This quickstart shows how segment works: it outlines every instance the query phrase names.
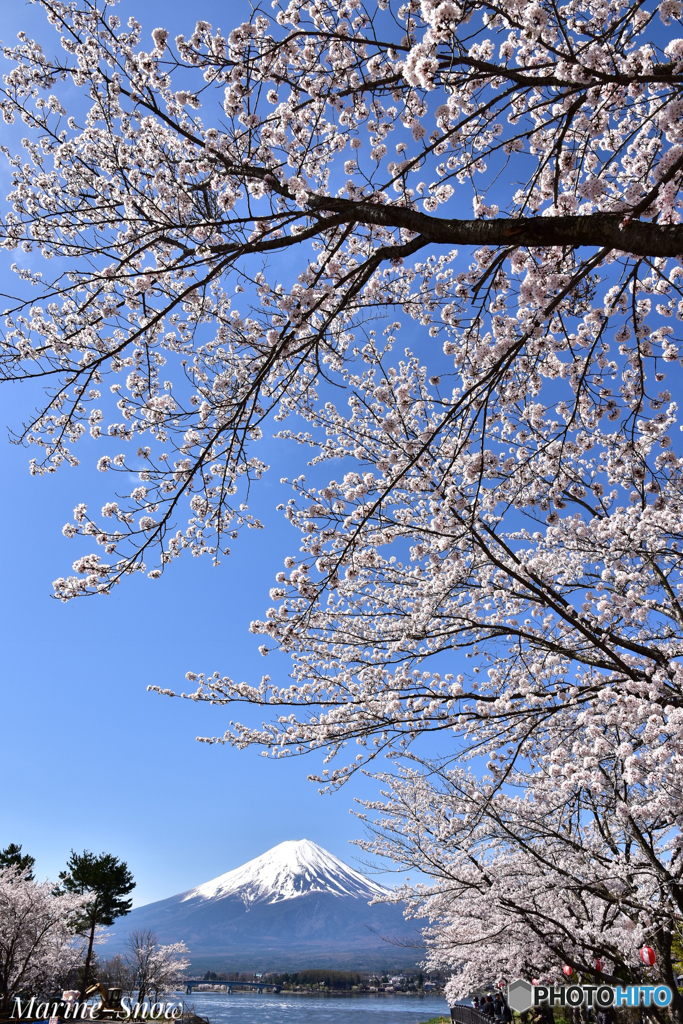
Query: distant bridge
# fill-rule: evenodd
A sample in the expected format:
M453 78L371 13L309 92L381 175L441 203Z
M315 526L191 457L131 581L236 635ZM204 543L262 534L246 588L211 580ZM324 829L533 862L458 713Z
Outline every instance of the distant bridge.
M233 988L253 989L261 993L265 990L271 990L278 994L281 990L281 985L267 982L249 982L236 980L228 981L213 979L209 980L206 979L194 980L184 982L186 994L191 994L193 988L200 986L205 986L226 988L231 995Z

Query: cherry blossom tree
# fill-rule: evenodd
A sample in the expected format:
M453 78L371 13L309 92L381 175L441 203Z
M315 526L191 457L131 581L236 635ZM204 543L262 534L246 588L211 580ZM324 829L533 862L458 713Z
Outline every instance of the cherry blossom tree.
M56 895L52 882L36 883L30 876L30 868L7 867L0 869L0 1011L8 1017L14 1007L14 996L28 992L35 994L49 993L53 985L83 962L84 948L75 931L74 915L83 910L89 898L70 894Z
M17 438L36 447L35 474L76 463L75 444L87 431L103 448L97 467L123 485L132 471L139 481L125 498L114 492L98 514L79 502L64 534L93 545L54 586L60 599L105 592L134 571L156 578L185 550L220 561L241 529L263 527L247 508L251 488L267 469L258 443L271 423L306 454L284 512L302 538L275 581L265 618L252 624L264 655L279 647L292 657L292 681L251 684L189 672L193 700L266 706L272 718L258 729L237 723L215 741L258 746L277 757L319 749L338 762L318 774L323 785L338 785L385 753L405 759L407 773L390 781L388 854L434 871L435 892L415 895L444 929L433 936L434 962L447 963L452 936L473 935L484 958L490 937L463 922L489 893L510 936L527 936L536 968L549 971L561 955L583 972L598 945L614 971L629 971L641 935L665 951L680 909L680 794L673 781L682 759L681 461L674 443L680 363L675 323L683 317L681 202L681 0L536 2L290 0L224 34L201 20L189 38L154 28L150 45L135 18L123 28L110 2L41 0L63 48L59 58L26 36L7 50L4 117L29 132L21 157L7 150L15 178L1 240L19 251L17 296L7 314L1 365L6 379L42 381L47 398ZM395 808L412 800L434 827L433 853L422 855L418 820ZM462 781L462 760L488 756L488 782ZM410 752L431 737L448 745L445 763ZM505 872L518 878L511 906L500 901ZM520 940L510 944L510 968L522 969Z
M191 962L188 958L189 951L184 941L165 945L158 945L152 957L152 970L150 980L150 987L154 993L155 1000L161 993L166 993L178 987L182 982L184 974Z
M612 417L617 437L628 436L649 397L668 408L667 391L650 397L647 381L677 357L669 317L680 301L676 256L683 248L683 228L678 223L680 42L654 29L679 17L677 0L645 7L588 5L407 3L402 6L295 2L223 34L201 20L189 38L154 29L148 49L135 18L123 29L111 3L42 3L61 40L59 59L25 36L4 52L11 63L2 101L5 120L26 125L25 156L10 156L16 182L2 232L4 246L36 254L16 268L32 293L8 311L3 356L5 378L44 380L49 399L19 436L37 447L36 474L76 460L73 445L84 432L109 440L98 468L142 475L126 506L111 500L94 519L81 504L65 532L93 537L114 560L105 565L96 552L78 560L76 576L56 582L59 596L102 590L155 558L154 577L184 548L218 558L232 535L245 525L258 528L239 500L266 467L253 451L268 413L314 415L326 380L345 383L354 402L367 402L366 379L379 374L379 354L394 343L368 340L366 321L391 309L414 320L449 358L436 360L457 387L420 384L420 374L394 399L391 387L372 414L387 460L400 456L376 483L381 506L427 453L449 439L453 458L476 451L489 423L523 419L532 442L545 420L538 394L544 378L568 382L567 401L553 403L561 420L541 447L550 468L564 459L569 438ZM520 488L519 472L501 496L506 500L549 504L578 482L560 475L550 483L520 439L518 446L529 480ZM278 251L300 261L297 281L278 281L263 261ZM420 432L406 420L410 451L401 435L406 402L435 406ZM84 90L83 109L66 110L65 81ZM44 260L65 260L65 272L45 286ZM238 289L251 286L241 312L226 287L231 275ZM460 211L466 194L474 205L475 219L433 216ZM373 466L375 443L369 436L354 458ZM174 534L171 527L189 501L190 525ZM665 411L648 427L652 440L665 433ZM475 246L473 256L458 265L453 245ZM600 268L612 287L596 298ZM619 374L625 379L618 397L607 384ZM129 456L110 447L136 441ZM499 181L510 176L522 182L507 190ZM649 317L653 294L662 312Z
M172 45L165 30L154 30L152 50L143 50L137 21L122 29L109 5L44 3L65 52L58 60L27 38L6 52L13 64L2 101L6 118L29 125L25 160L14 157L15 189L4 229L5 245L66 261L69 271L44 288L40 271L18 266L18 275L45 296L8 312L3 365L8 379L44 379L50 401L21 437L41 450L35 473L75 460L73 444L85 430L108 444L147 439L136 455L102 455L98 468L141 476L128 505L108 501L96 523L82 503L64 532L93 538L115 560L105 565L95 552L76 560L76 575L56 582L60 597L106 589L158 553L154 576L185 548L217 557L241 526L260 527L240 500L265 467L252 451L269 413L308 420L310 432L282 431L313 447L317 474L331 458L352 461L353 471L319 488L294 481L303 501L285 512L303 531L303 555L290 558L273 594L282 603L253 627L291 651L305 690L202 681L195 698L304 704L303 721L232 738L290 749L370 737L380 745L470 720L492 736L566 701L568 667L580 666L579 689L590 696L609 678L649 694L677 691L679 462L670 442L677 412L669 391L650 388L678 367L671 317L678 310L678 173L678 41L660 37L679 9L669 0L652 8L602 7L404 5L397 11L297 4L234 29L227 40L205 22ZM486 687L412 667L460 647L498 661ZM393 366L392 349L405 318L414 320L439 374L412 353ZM300 281L279 283L262 261L278 250L302 256ZM434 217L438 208L455 202L474 183L475 220ZM82 87L92 106L70 115L57 96L63 79ZM231 275L258 305L238 313L224 285ZM515 168L530 167L524 186L508 193L499 182ZM109 375L118 423L107 424L101 386ZM351 412L341 412L328 400L331 383L346 387ZM399 316L379 339L370 322L391 308ZM187 530L169 532L186 498L191 511ZM452 243L477 247L460 272ZM173 91L174 73L197 86ZM384 141L396 130L397 162Z
M146 998L151 1000L153 992L155 1001L160 994L168 991L179 984L185 971L190 964L187 955L189 951L184 942L165 945L158 945L156 936L150 929L134 931L128 938L126 959L137 991L137 1000L141 1007Z
M462 767L415 763L381 779L389 788L386 800L365 805L372 837L362 844L367 851L395 860L403 869L418 869L433 878L431 885L403 886L395 897L406 902L411 914L432 921L425 931L429 967L456 969L447 992L453 1003L488 981L520 977L564 980L562 969L568 965L579 979L593 983L655 982L669 985L674 993L673 1019L680 1020L682 1007L672 967L672 951L682 916L680 832L671 830L670 798L675 789L671 751L662 752L653 721L636 729L643 741L636 756L622 718L617 717L612 696L605 692L595 714L580 713L572 728L564 730L565 750L555 750L532 770L508 776L508 785L501 787L494 759L483 781ZM656 948L656 964L645 971L638 949L646 943Z

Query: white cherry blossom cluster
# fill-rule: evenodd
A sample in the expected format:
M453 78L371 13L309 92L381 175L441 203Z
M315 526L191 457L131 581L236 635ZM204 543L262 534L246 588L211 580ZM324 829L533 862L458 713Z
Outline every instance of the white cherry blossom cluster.
M92 897L72 894L55 894L54 884L48 881L37 883L30 876L30 871L22 871L15 867L0 868L0 1011L9 1017L15 1008L14 997L29 992L49 996L58 984L83 962L83 941L74 932L73 917L89 903Z

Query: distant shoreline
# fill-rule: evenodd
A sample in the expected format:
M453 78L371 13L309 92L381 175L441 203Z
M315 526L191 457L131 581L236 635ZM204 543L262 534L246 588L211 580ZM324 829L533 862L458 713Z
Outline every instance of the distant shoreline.
M277 993L272 992L262 993L263 995L278 996L296 996L320 998L392 998L396 997L421 998L443 997L443 990L431 990L427 992L394 991L390 992L381 991L373 992L365 991L357 992L340 990L334 991L313 991L282 989ZM196 990L192 995L218 995L234 997L239 995L250 996L257 996L261 993L248 990L237 990L230 994L224 991L220 991L215 990Z

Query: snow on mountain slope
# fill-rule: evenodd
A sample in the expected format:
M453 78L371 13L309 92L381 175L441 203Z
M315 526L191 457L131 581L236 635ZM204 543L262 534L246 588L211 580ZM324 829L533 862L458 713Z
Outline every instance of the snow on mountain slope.
M298 841L288 841L281 843L262 855L237 868L182 894L181 902L192 900L214 901L236 894L248 907L257 903L272 904L296 898L308 893L316 892L361 898L366 901L388 896L388 890L365 877L313 842L305 839Z

